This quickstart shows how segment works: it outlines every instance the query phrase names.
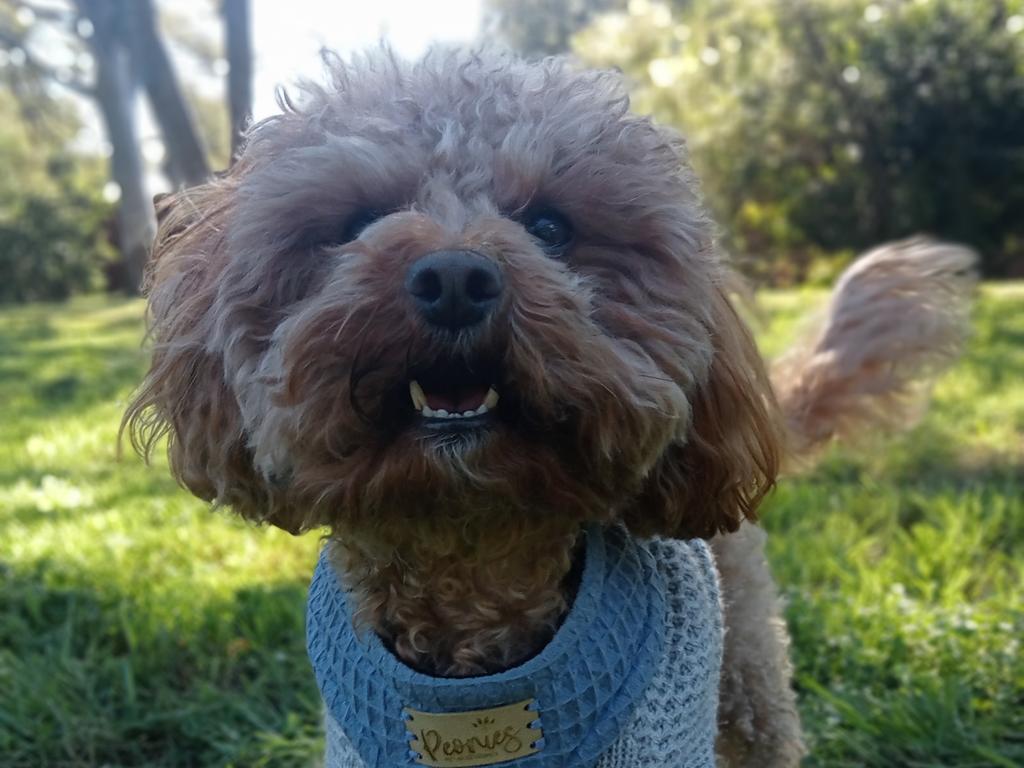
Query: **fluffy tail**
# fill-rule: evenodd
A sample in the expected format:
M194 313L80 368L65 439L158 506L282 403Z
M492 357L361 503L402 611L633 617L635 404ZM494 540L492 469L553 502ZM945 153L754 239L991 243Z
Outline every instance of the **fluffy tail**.
M841 275L820 326L801 343L794 346L773 366L772 381L788 424L793 458L807 457L833 439L853 439L871 429L894 430L910 426L922 415L934 378L958 358L967 335L976 255L966 247L919 238L882 245L862 256Z

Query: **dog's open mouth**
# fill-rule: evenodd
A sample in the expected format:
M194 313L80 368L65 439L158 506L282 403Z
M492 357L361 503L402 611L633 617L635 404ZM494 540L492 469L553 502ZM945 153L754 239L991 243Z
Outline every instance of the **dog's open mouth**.
M471 366L461 361L447 361L438 363L425 370L417 372L409 383L409 392L413 408L421 415L423 424L428 427L465 428L481 425L491 418L500 398L493 384L493 373L484 366Z

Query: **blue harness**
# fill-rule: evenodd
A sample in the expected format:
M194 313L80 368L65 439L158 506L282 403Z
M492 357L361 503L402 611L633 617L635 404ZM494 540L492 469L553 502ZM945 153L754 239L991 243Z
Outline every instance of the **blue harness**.
M664 580L646 543L632 538L623 528L592 525L586 531L585 557L578 594L564 622L542 652L518 666L500 673L470 678L437 678L414 671L395 657L372 632L355 633L345 594L324 552L320 557L310 589L307 617L307 648L327 711L369 768L391 768L424 764L413 747L407 712L446 713L486 709L531 700L541 737L534 752L506 764L519 768L592 768L619 736L645 692L662 656L665 633L666 600Z

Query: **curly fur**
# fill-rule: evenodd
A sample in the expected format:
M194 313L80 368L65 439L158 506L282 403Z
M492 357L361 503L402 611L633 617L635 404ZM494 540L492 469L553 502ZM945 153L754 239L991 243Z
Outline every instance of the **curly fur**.
M720 577L727 630L725 638L720 689L718 753L724 766L795 766L805 753L794 691L791 686L792 668L788 654L789 640L780 600L765 557L766 535L760 527L745 524L734 534L716 537L711 543Z
M136 448L147 456L165 435L174 476L199 497L293 532L326 526L335 542L335 564L355 598L357 619L416 668L444 675L466 675L506 668L533 653L551 637L572 598L573 551L583 522L621 520L637 534L710 538L756 517L758 505L775 480L784 447L782 420L752 338L729 302L731 275L719 253L679 136L631 113L618 75L581 70L561 58L530 64L503 53L435 50L417 63L404 63L384 50L350 61L328 60L329 84L304 84L296 98L281 97L281 114L254 125L237 163L222 177L164 199L147 285L153 363L124 421ZM471 248L497 264L507 286L500 305L485 324L452 337L425 325L403 292L403 274L425 252ZM417 370L452 359L494 367L501 399L494 428L468 435L433 436L417 428L407 389ZM724 688L723 713L752 709L733 721L741 740L760 729L800 747L781 629L750 655L733 660L758 692ZM550 257L521 225L524 213L540 205L555 207L575 226L574 244L563 258ZM774 592L739 597L747 555L730 559L728 537L718 540L729 603L776 623ZM369 208L386 214L352 240L341 235L345 222ZM768 665L763 679L752 680L755 653Z

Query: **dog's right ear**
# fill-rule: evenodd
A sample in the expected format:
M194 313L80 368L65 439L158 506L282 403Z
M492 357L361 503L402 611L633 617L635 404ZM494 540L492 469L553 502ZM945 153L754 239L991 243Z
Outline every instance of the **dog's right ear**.
M125 413L121 429L129 432L132 446L148 460L160 439L166 436L170 468L176 479L199 498L231 507L242 516L287 527L286 516L273 512L282 505L256 471L248 449L237 399L226 383L223 355L211 346L218 284L227 263L227 236L234 182L228 177L163 197L157 203L158 230L143 289L148 297L147 336L152 343L152 360L148 373Z

